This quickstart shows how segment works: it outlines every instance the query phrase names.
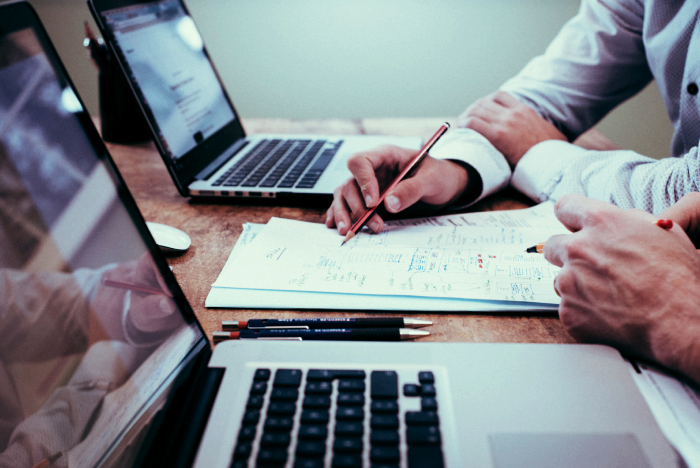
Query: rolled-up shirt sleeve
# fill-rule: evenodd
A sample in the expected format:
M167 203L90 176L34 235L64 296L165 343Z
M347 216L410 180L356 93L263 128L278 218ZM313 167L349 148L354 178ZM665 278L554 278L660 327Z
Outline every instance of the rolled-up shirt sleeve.
M507 186L511 177L511 170L504 156L484 137L474 130L462 128L456 128L447 133L435 146L430 152L431 156L437 159L447 159L470 165L480 175L483 189L476 199L463 204L457 204L454 209L462 208L479 200L490 194L498 191Z

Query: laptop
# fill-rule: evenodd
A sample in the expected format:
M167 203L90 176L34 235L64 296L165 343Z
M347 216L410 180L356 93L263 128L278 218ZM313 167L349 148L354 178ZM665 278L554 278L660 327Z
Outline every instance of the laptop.
M150 126L157 147L181 195L193 197L275 198L280 202L311 203L329 203L334 189L352 176L346 166L349 155L388 143L418 150L421 143L420 138L358 135L297 135L265 134L247 135L207 52L201 37L184 3L180 0L143 1L139 0L89 0L88 4L98 25L125 74Z
M0 4L0 340L0 466L35 467L305 467L539 467L681 467L633 381L634 367L610 347L587 345L343 342L226 341L212 349L188 302L157 247L32 7L25 1Z

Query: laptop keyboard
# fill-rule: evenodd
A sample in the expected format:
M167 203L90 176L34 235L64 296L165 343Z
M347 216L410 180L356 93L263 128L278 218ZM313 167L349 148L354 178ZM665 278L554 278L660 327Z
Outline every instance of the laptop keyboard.
M414 383L403 384L403 397L420 399L420 411L400 411L399 404L401 400L398 375L395 371L372 371L368 379L365 370L332 370L310 369L305 373L298 369L279 369L272 375L270 369L256 369L231 464L232 468L263 466L295 468L348 467L397 468L402 465L411 468L444 466L434 374L428 371L419 372ZM399 424L402 413L405 424Z
M343 140L332 143L322 140L313 141L308 139L300 140L265 139L260 141L256 146L234 164L211 185L215 186L252 188L257 187L303 188L312 189L342 144Z

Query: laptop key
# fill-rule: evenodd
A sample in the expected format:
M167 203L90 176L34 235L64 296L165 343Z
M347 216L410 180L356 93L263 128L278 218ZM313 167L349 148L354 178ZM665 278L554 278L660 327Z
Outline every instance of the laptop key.
M390 415L371 415L370 425L374 430L374 428L381 429L396 429L399 427L399 423L398 416Z
M338 392L365 392L365 384L364 380L342 380L338 382Z
M254 380L257 381L268 381L271 374L270 369L257 369L254 375Z
M250 395L250 396L247 403L246 408L247 409L251 410L256 409L258 410L262 408L263 402L264 401L262 396L260 395Z
M330 408L331 404L330 397L326 396L320 396L306 395L303 401L303 409L326 409Z
M398 376L396 372L392 371L373 371L371 374L371 398L388 399L396 400L398 397Z
M295 369L278 369L275 374L274 382L272 387L288 387L297 388L300 386L301 380L302 375L301 370Z
M334 442L333 449L335 454L337 452L348 453L358 453L362 452L363 448L363 443L361 437L337 437Z
M286 433L278 433L275 432L271 433L263 433L261 440L261 447L278 447L285 448L289 446L291 439L290 434Z
M341 421L353 420L360 421L364 419L364 409L360 407L338 407L336 414L336 420Z
M255 381L251 387L250 393L253 394L265 394L267 390L267 383L263 381Z
M362 460L361 456L357 455L342 455L334 455L332 462L332 468L362 468Z
M233 457L234 461L246 460L249 458L252 448L252 443L246 442L244 443L239 443L235 448Z
M330 370L310 369L307 374L307 381L327 380L328 381L336 379L363 379L367 376L364 370Z
M258 465L281 465L285 463L288 455L287 450L277 449L262 449L258 452L257 461Z
M250 410L245 412L243 418L242 423L244 426L247 425L253 425L257 424L260 418L260 411L256 410Z
M305 391L308 394L313 394L330 395L332 391L332 387L330 382L311 382L307 383Z
M256 426L243 426L240 431L239 434L238 438L239 442L242 441L249 441L254 439L256 434Z
M405 421L407 425L438 425L439 419L437 413L433 411L422 412L411 411L405 412Z
M421 468L429 466L435 468L444 467L444 463L442 451L439 446L409 446L407 456L409 468Z
M287 402L271 402L268 408L268 414L273 415L279 415L290 416L294 414L296 410L296 404Z
M398 403L395 401L391 401L379 400L377 401L372 401L371 406L371 413L394 414L398 414Z
M264 427L264 432L275 431L284 431L288 432L292 429L293 423L293 418L283 417L279 418L273 417L269 417L265 420Z
M425 383L433 384L435 380L434 375L432 372L428 371L422 371L424 372L419 372L418 377L418 379L421 384L427 384Z
M323 458L306 458L302 459L297 457L294 464L294 468L324 468L324 462Z
M338 395L337 402L338 406L364 406L365 402L364 394L360 393L342 393Z
M420 395L420 390L418 385L414 384L404 384L404 389L403 387L404 395L407 397L415 397Z
M326 425L301 425L298 434L299 439L317 439L326 440L328 431Z
M400 459L400 453L398 447L393 447L387 446L385 447L381 446L379 447L372 447L370 451L370 458L372 461L387 462L398 462ZM433 465L427 464L426 467Z
M270 397L271 401L279 400L290 401L296 401L298 398L298 390L294 388L273 388L272 392Z
M441 439L439 429L437 426L412 426L408 427L407 426L406 437L407 444L412 445L440 445Z
M399 441L399 434L397 430L390 430L372 429L370 436L370 443L373 445L398 445Z
M436 395L436 389L434 384L422 384L420 388L420 392L422 396L433 397Z
M340 421L336 423L335 430L335 436L345 436L362 435L364 431L364 425L360 422L342 422ZM398 418L397 420L397 428L398 426Z
M303 410L301 418L301 424L326 424L329 420L329 412L327 411L307 410Z
M421 398L421 407L422 411L437 411L438 407L436 399L433 397L425 397Z
M326 446L325 442L307 441L300 441L297 445L296 452L297 456L308 457L323 457L326 450Z

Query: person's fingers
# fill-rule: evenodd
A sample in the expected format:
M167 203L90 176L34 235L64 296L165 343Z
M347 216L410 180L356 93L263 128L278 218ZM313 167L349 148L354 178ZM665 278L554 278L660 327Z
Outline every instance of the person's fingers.
M385 205L388 211L395 213L413 205L421 199L425 193L426 183L423 177L412 177L400 182L385 198Z
M694 192L684 196L683 198L657 216L662 219L668 219L679 225L689 236L694 237L690 234L696 234L700 229L700 193Z
M508 108L516 107L524 104L520 101L508 93L503 91L498 91L493 94L493 102Z
M561 197L555 204L554 209L555 215L564 226L572 232L576 232L580 230L585 226L595 224L600 216L612 210L621 210L614 206L604 202L592 199L576 194L568 194Z
M570 235L561 234L559 235L552 236L545 242L544 246L543 255L548 262L558 267L562 267L567 258L567 246L569 241Z
M407 163L418 151L394 146L383 146L373 150L355 154L348 160L347 167L351 172L360 191L366 207L373 207L377 205L380 195L378 173L384 168L394 168L398 171L402 163Z
M463 128L471 129L475 131L483 136L490 141L492 141L494 130L493 125L481 118L475 115L471 115L465 118L463 122Z
M349 210L345 203L342 193L344 186L343 184L334 191L334 199L331 206L333 218L333 223L337 228L340 235L345 235L350 227L351 225L351 218Z

